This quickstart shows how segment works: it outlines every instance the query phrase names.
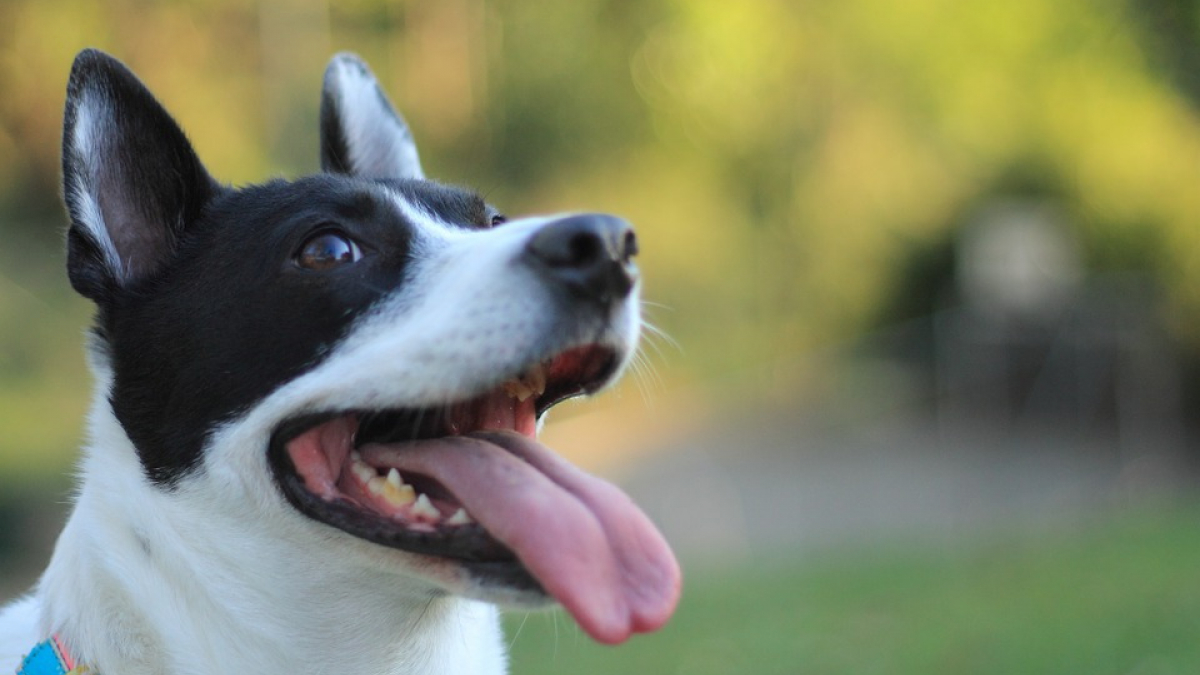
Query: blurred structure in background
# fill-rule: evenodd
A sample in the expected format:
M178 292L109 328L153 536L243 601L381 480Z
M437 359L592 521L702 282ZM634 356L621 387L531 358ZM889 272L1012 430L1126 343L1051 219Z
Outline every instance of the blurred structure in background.
M617 212L637 224L651 332L636 371L617 392L555 414L546 431L576 462L619 477L660 522L692 571L772 560L798 570L813 552L888 541L933 542L956 551L1012 531L1083 531L1093 521L1164 500L1196 504L1200 429L1200 60L1196 39L1200 3L1182 0L752 2L587 0L525 4L506 0L194 0L182 3L7 0L0 4L0 552L0 592L23 588L43 564L57 527L91 389L80 347L91 309L67 287L62 258L58 175L63 93L71 58L84 46L100 47L126 61L175 114L216 177L237 184L316 170L318 93L323 65L335 50L356 50L370 62L412 126L429 176L473 185L512 215L580 209ZM1194 673L1200 665L1143 669L1164 662L1113 658L1121 670L925 668L913 672ZM1144 625L1173 626L1200 626L1200 603L1174 585L1178 613ZM1171 550L1194 571L1190 534ZM722 669L717 658L705 672L794 672L758 667ZM853 645L874 644L882 631L866 631ZM1004 644L997 652L1024 654L1026 645ZM694 672L641 665L633 672Z
M1004 426L1037 424L1116 436L1127 449L1166 448L1178 452L1185 439L1179 358L1157 311L1164 299L1150 277L1133 273L1085 276L1078 243L1065 216L1048 203L999 201L989 205L963 230L956 247L955 281L959 304L933 317L933 350L939 420L948 425L994 422Z

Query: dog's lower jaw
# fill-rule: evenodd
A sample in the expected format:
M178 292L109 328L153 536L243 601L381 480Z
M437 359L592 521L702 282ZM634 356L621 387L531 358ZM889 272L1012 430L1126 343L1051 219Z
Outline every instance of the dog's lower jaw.
M59 632L77 657L103 674L256 672L264 674L346 672L383 673L504 673L505 661L497 610L493 606L435 592L425 583L401 584L394 573L337 563L328 549L314 556L311 547L257 537L224 509L216 508L207 524L189 520L175 502L186 495L165 493L147 483L129 487L127 477L140 474L135 453L115 422L93 418L93 433L103 437L102 450L89 452L83 466L84 480L74 509L38 589L43 633ZM262 561L247 567L245 560Z

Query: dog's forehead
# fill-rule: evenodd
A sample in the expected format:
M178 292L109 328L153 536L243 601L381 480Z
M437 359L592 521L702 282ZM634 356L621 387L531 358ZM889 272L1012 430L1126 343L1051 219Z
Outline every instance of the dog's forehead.
M402 214L414 225L437 228L447 226L475 228L488 227L493 210L479 194L467 189L420 179L379 181Z
M424 232L462 231L487 228L496 210L477 193L468 189L421 179L368 179L320 173L291 182L278 181L231 192L209 211L209 223L237 228L246 227L232 222L254 221L256 230L269 223L284 227L277 233L284 234L293 229L340 222L378 220Z

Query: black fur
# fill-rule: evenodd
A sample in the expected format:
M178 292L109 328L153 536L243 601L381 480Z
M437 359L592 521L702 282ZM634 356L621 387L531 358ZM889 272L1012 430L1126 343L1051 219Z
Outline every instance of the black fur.
M377 183L342 176L318 175L291 183L281 181L221 195L207 207L202 218L188 229L175 258L151 283L115 295L112 302L102 304L98 323L107 339L116 377L112 397L114 411L136 445L148 475L158 483L171 484L196 464L207 435L215 425L238 414L315 364L318 358L342 337L354 318L404 282L412 227ZM356 241L365 255L360 262L319 273L299 267L293 258L309 236L329 230L341 231ZM429 182L407 182L398 185L449 221L469 225L478 217L478 197Z
M327 87L322 94L320 121L320 159L322 171L346 174L353 172L349 157L349 150L345 136L339 110Z
M173 262L150 284L119 294L101 309L100 323L109 341L115 376L112 400L115 413L138 448L147 473L158 482L172 482L197 463L202 444L213 426L245 409L305 369L346 331L348 320L403 280L410 229L395 209L347 179L318 177L294 183L274 183L225 195L211 203L202 219L192 225ZM360 263L318 273L298 267L292 258L309 235L330 228L342 230L361 243L365 256Z
M63 143L63 193L73 221L68 237L68 267L71 283L78 292L96 301L112 293L119 284L140 280L152 275L170 256L185 227L199 216L202 207L220 189L198 160L182 131L137 78L117 60L95 50L85 50L76 57L68 84ZM80 221L84 191L94 196L114 247L121 258L123 270L113 270L93 232ZM90 113L104 118L106 134L93 136L96 148L77 148L73 136L82 104L91 105ZM89 158L80 154L90 150Z

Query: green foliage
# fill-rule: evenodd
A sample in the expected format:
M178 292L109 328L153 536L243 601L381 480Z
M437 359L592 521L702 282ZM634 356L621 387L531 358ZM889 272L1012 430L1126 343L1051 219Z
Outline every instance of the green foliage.
M917 258L944 245L976 206L1004 193L1007 175L1031 166L1048 181L1092 262L1105 268L1149 268L1168 290L1173 329L1200 346L1200 192L1194 188L1200 154L1200 120L1181 78L1191 57L1178 29L1159 40L1152 26L1192 11L1163 0L1014 0L997 4L947 0L735 3L722 0L584 0L552 4L477 0L236 3L232 0L192 0L176 3L7 0L0 10L0 233L56 219L60 118L66 74L75 51L89 44L107 49L130 64L179 119L216 175L235 184L310 171L316 167L316 122L321 69L332 51L352 48L370 61L414 127L429 174L476 185L510 213L589 208L616 211L638 224L649 299L663 306L651 317L682 345L685 358L672 357L669 374L724 378L852 338L895 301L896 278ZM36 312L7 320L0 333L40 320ZM35 241L57 242L56 228L27 229ZM902 314L929 302L891 308Z
M10 232L7 237L8 247L0 250L0 433L0 474L14 480L63 471L75 456L81 436L84 409L90 390L90 380L84 375L82 344L88 313L85 303L68 288L61 253L54 247ZM58 224L42 223L48 230Z
M595 645L562 615L509 616L515 673L621 673L754 674L1005 675L1122 675L1130 672L1178 675L1200 672L1200 647L1194 637L1200 628L1200 585L1195 583L1195 571L1200 564L1200 539L1194 537L1197 508L1150 509L1066 535L1015 534L989 543L954 548L878 544L852 551L842 550L798 561L772 560L687 577L684 599L672 623L657 635L637 637L617 650Z

